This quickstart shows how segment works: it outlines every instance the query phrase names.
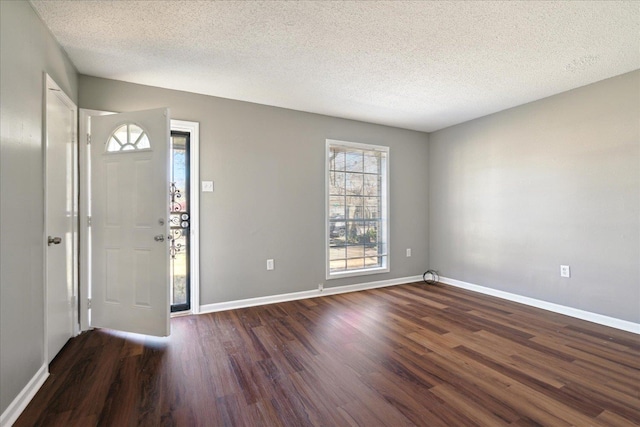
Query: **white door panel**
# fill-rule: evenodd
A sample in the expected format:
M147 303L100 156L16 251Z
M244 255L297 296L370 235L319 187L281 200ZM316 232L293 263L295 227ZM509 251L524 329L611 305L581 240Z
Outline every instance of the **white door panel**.
M76 148L75 128L76 107L51 79L47 77L46 114L45 195L46 213L46 304L47 362L51 362L65 344L74 334L74 326L75 264L76 237L74 223L77 218L77 206L75 194Z
M91 168L92 302L91 323L94 326L159 336L169 336L169 287L168 208L169 116L167 108L152 110L91 117ZM148 145L145 141L140 129L148 136Z

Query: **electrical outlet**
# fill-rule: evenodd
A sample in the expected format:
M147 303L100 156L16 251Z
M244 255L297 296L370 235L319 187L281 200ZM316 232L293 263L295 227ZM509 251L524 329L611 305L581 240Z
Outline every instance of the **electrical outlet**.
M318 286L318 289L321 293L323 290L323 283L320 283Z
M406 257L411 257L412 252L411 248L407 248L406 251Z
M561 265L560 268L560 275L561 277L570 278L571 276L570 270L570 266L566 265Z
M268 259L267 262L267 270L274 270L274 260L272 259Z

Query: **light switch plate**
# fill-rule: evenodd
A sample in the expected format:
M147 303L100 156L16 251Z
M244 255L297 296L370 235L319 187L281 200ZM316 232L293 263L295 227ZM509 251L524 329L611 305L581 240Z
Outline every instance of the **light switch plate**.
M214 190L214 188L213 181L202 181L201 184L202 188L202 192L213 192Z

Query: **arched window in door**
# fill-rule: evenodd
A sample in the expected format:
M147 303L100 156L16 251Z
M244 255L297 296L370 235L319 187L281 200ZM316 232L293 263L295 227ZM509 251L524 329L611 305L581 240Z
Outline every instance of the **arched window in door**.
M147 150L151 148L149 139L145 131L139 126L133 123L126 123L116 129L108 140L106 151L111 153L135 150Z

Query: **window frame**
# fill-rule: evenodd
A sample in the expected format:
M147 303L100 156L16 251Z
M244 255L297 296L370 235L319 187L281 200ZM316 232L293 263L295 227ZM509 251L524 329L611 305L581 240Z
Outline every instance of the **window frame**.
M387 146L368 144L346 141L330 139L326 139L325 148L325 213L324 217L325 225L325 264L326 280L330 280L343 278L385 273L390 272L390 233L389 229L390 219L390 184L390 148ZM330 258L331 239L330 232L330 153L332 147L339 147L347 149L351 149L384 153L386 158L381 170L381 199L382 205L380 211L380 227L383 238L382 242L386 247L386 252L383 256L383 265L379 267L333 272L331 271Z

